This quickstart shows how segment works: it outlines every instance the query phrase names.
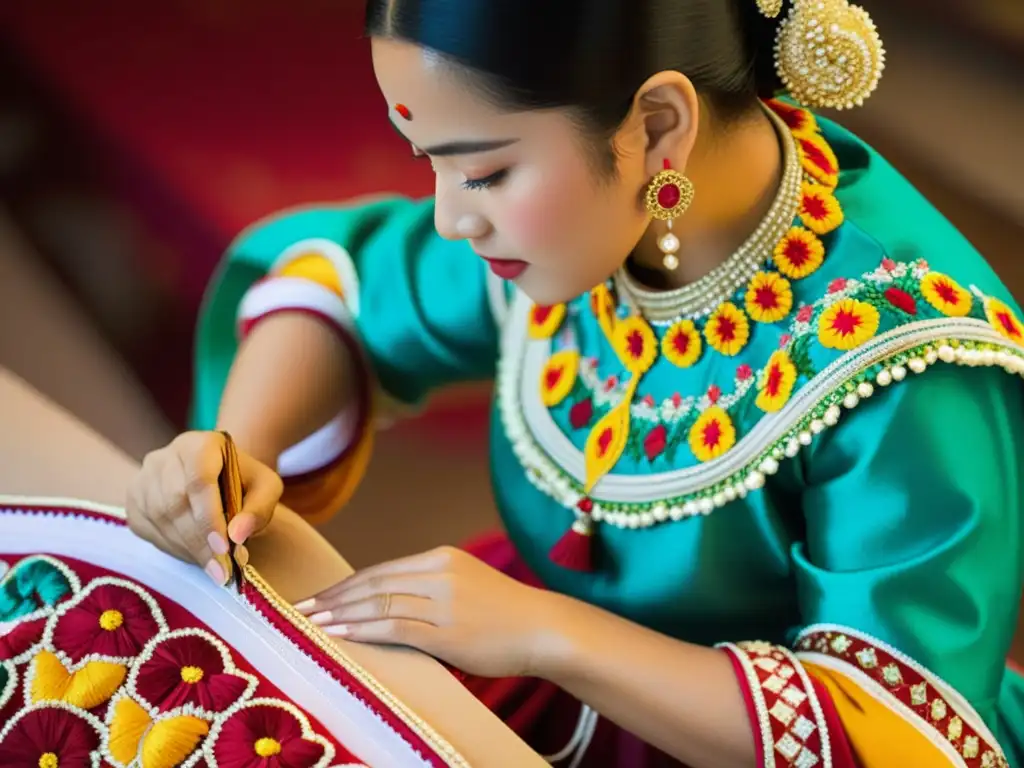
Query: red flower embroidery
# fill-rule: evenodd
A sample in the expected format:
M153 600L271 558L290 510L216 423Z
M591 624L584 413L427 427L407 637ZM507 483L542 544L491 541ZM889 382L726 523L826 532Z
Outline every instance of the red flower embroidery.
M707 391L707 395L708 399L711 404L716 404L721 396L721 389L716 385L711 385Z
M613 375L608 377L604 383L604 391L609 392L613 390L619 383L619 378Z
M208 713L224 712L254 686L256 680L233 673L213 638L198 630L185 630L160 640L152 649L151 657L140 666L135 683L135 690L138 696L161 711L166 711L189 704L200 707Z
M845 278L837 278L831 282L828 288L828 294L834 294L843 291L847 286L849 281Z
M218 764L235 768L311 768L324 756L325 746L301 719L297 710L256 699L232 715L219 730L211 751Z
M896 287L890 287L884 293L886 299L895 307L910 315L917 315L917 307L915 299L908 292Z
M656 407L656 402L651 395L645 395L641 401L645 406L653 408Z
M671 400L673 406L677 408L681 406L682 402L682 396L677 392L672 395Z
M589 397L577 403L570 409L569 418L571 426L575 429L579 429L583 428L589 424L593 416L593 403Z
M101 736L97 728L84 717L73 711L49 704L42 704L22 712L13 720L11 729L0 744L0 751L5 766L88 766L93 764L92 757L97 756L101 745Z
M652 461L664 452L667 444L667 431L665 425L658 425L649 432L645 439L643 444L645 453L649 461Z
M797 321L803 323L810 322L813 316L813 307L809 305L804 305L799 309L797 316Z
M753 370L749 365L743 364L737 369L736 376L737 380L741 381L748 381L753 375Z
M792 340L792 335L788 334L784 334L780 339L779 346L780 349L787 347Z
M894 271L897 267L896 262L890 258L887 257L882 260L881 264L884 270L890 272Z
M53 645L76 662L90 653L109 657L128 658L136 656L150 639L166 627L161 616L154 615L155 606L151 606L139 593L127 586L110 582L102 578L95 580L71 603L71 607L58 619L53 632Z
M26 653L37 643L41 640L47 619L45 617L16 624L4 634L0 635L0 661L13 660Z

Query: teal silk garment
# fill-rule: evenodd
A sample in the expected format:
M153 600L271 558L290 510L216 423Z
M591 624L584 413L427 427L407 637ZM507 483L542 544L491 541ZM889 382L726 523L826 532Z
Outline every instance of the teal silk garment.
M526 297L492 277L466 244L443 241L433 229L433 202L390 198L360 205L315 207L285 213L252 227L235 241L210 291L199 328L194 424L210 428L236 347L235 317L246 290L269 273L281 253L299 241L324 239L344 247L359 285L354 324L383 392L402 403L416 404L447 383L496 377L497 385L490 441L494 495L510 537L528 566L550 587L677 638L700 644L760 640L793 647L801 630L814 624L850 627L898 650L958 691L991 728L1012 765L1024 766L1024 683L1003 665L1015 628L1021 589L1024 497L1024 339L1020 335L1020 309L980 254L874 150L834 123L817 120L842 169L834 192L846 220L816 239L824 245L821 265L805 274L800 250L778 253L766 290L791 294L791 307L779 321L757 321L746 283L728 299L747 324L749 338L731 355L719 352L713 317L651 325L660 352L633 392L622 454L587 495L587 440L600 418L621 403L633 378L603 329L593 294L570 301L551 333ZM592 531L593 569L578 573L554 562L549 553L579 517ZM605 287L619 323L639 301L621 276ZM549 359L559 352L572 385L561 393ZM683 333L675 361L664 352L666 335ZM683 368L683 349L700 343L700 357ZM717 456L704 455L704 438L726 448ZM598 511L581 515L584 496ZM710 427L697 421L709 415L720 420ZM805 165L815 146L803 146Z

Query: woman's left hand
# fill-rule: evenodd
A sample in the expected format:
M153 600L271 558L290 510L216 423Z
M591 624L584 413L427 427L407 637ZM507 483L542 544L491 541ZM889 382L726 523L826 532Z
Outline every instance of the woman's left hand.
M494 569L466 552L448 546L367 568L295 607L329 634L353 641L411 646L472 674L490 677L538 675L539 656L558 639L554 622L557 611L549 609L553 595L523 584Z

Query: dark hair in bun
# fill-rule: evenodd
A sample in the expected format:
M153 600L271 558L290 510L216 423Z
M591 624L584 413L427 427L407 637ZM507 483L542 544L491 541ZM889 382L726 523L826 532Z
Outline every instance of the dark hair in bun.
M690 78L720 124L730 124L750 114L758 98L770 96L778 86L773 64L775 21L763 18L753 0L367 0L366 30L369 35L396 38L419 44L470 70L471 81L501 107L516 110L572 108L587 130L598 137L610 137L626 118L636 91L653 73L675 69Z

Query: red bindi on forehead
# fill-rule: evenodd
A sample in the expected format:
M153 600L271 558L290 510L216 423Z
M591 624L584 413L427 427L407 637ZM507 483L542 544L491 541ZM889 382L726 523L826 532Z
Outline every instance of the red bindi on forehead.
M394 106L394 111L407 121L412 121L412 114L408 107L403 104L399 103Z

